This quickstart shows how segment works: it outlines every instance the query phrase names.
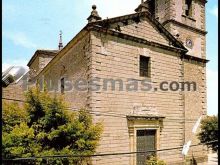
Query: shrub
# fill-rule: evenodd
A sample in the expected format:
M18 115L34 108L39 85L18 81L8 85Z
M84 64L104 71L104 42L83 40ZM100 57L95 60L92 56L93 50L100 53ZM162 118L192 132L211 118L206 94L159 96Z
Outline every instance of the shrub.
M166 163L164 161L160 160L155 156L150 156L148 160L146 161L146 165L166 165Z

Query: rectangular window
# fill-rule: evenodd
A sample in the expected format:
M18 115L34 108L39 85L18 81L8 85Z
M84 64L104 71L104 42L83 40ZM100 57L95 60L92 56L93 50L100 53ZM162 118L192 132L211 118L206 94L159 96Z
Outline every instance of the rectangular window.
M154 17L155 13L155 0L149 0L148 4L149 8L149 11Z
M64 94L65 87L65 83L64 78L61 78L61 94Z
M140 76L143 77L150 77L150 57L140 56Z
M150 155L154 155L157 153L153 150L156 150L156 130L137 130L137 139L136 144L137 148L137 152L147 152L145 153L137 153L137 165L141 165L146 164L146 160L148 159Z
M185 0L185 7L186 5L185 14L187 16L192 16L192 0Z

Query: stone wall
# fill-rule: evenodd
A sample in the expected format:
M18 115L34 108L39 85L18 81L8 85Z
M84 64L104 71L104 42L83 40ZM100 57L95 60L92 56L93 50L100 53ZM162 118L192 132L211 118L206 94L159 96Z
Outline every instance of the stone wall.
M30 71L29 70L30 77L31 79L38 75L49 62L55 57L57 52L59 51L57 50L58 51L54 50L52 51L50 50L37 50L33 56L33 61L29 62L28 64Z
M102 79L106 78L121 79L125 82L130 78L140 81L144 78L139 76L139 55L149 56L151 59L151 80L154 87L158 87L160 82L165 81L171 82L172 81L182 81L183 77L182 73L181 60L176 53L148 46L106 35L101 35L97 33L93 33L92 38L92 67L91 72L92 77L99 77ZM135 113L135 107L146 107L149 111L153 110L159 114L165 117L158 141L158 149L162 149L181 146L183 145L184 127L183 118L184 120L183 98L183 93L179 91L175 92L164 92L159 90L156 92L151 91L145 92L139 90L135 92L119 91L113 91L109 88L110 90L98 92L92 92L90 108L91 107L92 111L100 111L106 114L112 113L117 114L122 114L123 116ZM126 117L114 117L101 115L97 117L104 125L104 131L100 145L97 151L101 153L127 152L131 151L133 147L129 141L129 132ZM183 157L180 153L182 152L174 150L175 151L165 152L160 154L161 158L167 161L183 161ZM114 160L118 164L128 164L130 157L122 157ZM95 164L110 164L113 160L103 158L97 160ZM101 82L100 85L102 87Z
M179 39L183 42L183 44L188 50L187 54L189 54L189 55L201 58L206 59L206 39L205 35L198 32L196 32L192 30L187 30L189 29L173 24L175 25L169 25L169 29L173 35L175 29L176 30L178 31L180 35ZM188 39L192 40L193 44L192 43L192 48L186 46L186 40Z
M89 42L90 42L89 35L87 35L81 40L80 40L68 50L65 54L66 55L62 57L55 63L57 64L51 65L49 63L49 68L46 72L42 73L37 77L37 81L40 82L43 80L47 83L48 90L53 94L61 94L61 87L60 89L61 83L61 78L64 78L65 80L71 82L71 84L73 84L79 79L83 79L87 80L88 78L88 56L90 47ZM88 90L82 91L76 91L72 85L68 87L67 81L65 86L65 88L69 91L65 91L63 95L64 99L70 104L67 105L73 109L76 109L83 108L87 107L88 95Z
M24 91L23 88L22 84L22 80L20 81L18 82L20 83L15 84L11 84L5 88L2 88L2 101L9 102L15 102L19 104L19 105L23 105L23 102L21 101L25 101Z
M29 76L30 74L30 78L32 78L36 76L38 72L39 74L40 70L40 62L39 57L37 57L30 66L29 69L30 69L29 74L30 72Z
M192 3L192 16L186 16L185 13L185 0L158 0L157 2L156 0L157 8L157 17L159 17L159 21L166 24L164 24L165 27L171 34L176 35L176 33L180 34L179 39L189 51L187 54L205 59L206 57L206 40L205 36L206 32L205 33L206 28L205 23L206 20L205 15L205 1L197 0L193 0ZM186 40L188 39L192 40L193 44L192 48L186 46Z
M200 128L198 128L196 134L192 133L192 130L197 120L202 116L202 118L206 116L207 112L207 108L206 106L207 102L206 97L206 69L204 64L199 63L191 61L185 60L183 65L184 69L184 81L195 82L196 82L197 88L195 92L190 92L185 91L184 96L184 100L185 118L186 122L185 127L185 140L186 142L190 140L192 141L192 145L194 145L200 143L199 139L197 137L198 131L199 133ZM192 147L189 151L189 156L194 155L194 156L199 158L198 162L203 160L203 161L207 159L207 150L205 146L199 146L197 147Z
M156 0L156 19L158 16L159 21L162 23L169 20L175 20L191 27L197 28L198 29L205 30L205 0L193 0L192 3L192 16L188 17L189 16L185 16L185 0Z
M145 40L156 42L165 45L169 46L169 40L165 36L164 34L159 32L159 30L155 27L153 26L156 26L152 23L146 18L141 18L141 22L137 23L134 22L130 20L129 25L122 27L121 28L121 32L130 35L135 36L137 37L147 39Z
M41 71L54 57L55 56L45 54L41 54L39 58L39 67Z
M155 17L158 18L158 19L161 23L174 17L175 16L175 12L174 8L175 2L174 0L156 0L156 13ZM177 0L179 1L181 0Z

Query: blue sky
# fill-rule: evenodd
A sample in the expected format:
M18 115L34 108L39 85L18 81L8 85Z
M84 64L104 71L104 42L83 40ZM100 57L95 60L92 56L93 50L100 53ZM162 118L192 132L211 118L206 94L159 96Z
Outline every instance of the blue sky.
M3 14L3 22L2 29L3 39L2 46L3 70L12 65L23 65L25 66L34 53L36 49L57 49L59 38L59 31L63 30L63 42L65 46L87 23L87 18L90 14L92 5L96 3L98 12L102 18L113 17L120 15L132 13L142 0L110 0L106 1L100 0L46 0L48 1L36 0L32 1L28 0L3 0L2 4ZM207 68L207 91L208 103L208 114L210 115L218 113L217 107L218 105L217 93L218 87L217 69L218 65L218 24L218 0L208 0L206 7L206 19L208 35L207 36L207 57L210 61Z

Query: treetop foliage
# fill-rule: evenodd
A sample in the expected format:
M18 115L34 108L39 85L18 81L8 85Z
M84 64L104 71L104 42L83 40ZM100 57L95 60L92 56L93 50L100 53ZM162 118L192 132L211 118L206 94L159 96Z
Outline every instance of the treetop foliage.
M201 143L206 144L208 148L212 148L215 151L219 150L218 149L218 117L216 116L208 116L202 120L201 123L201 130L199 134L198 135L199 138Z
M76 154L85 155L89 155L94 154L100 138L102 130L102 124L98 123L94 124L91 116L87 110L81 109L77 112L68 110L67 106L60 96L52 97L46 92L40 92L37 88L28 90L26 97L26 103L24 107L20 107L16 104L6 103L3 104L3 149L2 147L3 154L3 158L32 157L40 156L61 155L65 154L70 155ZM82 158L75 158L61 159L55 158L49 160L51 164L76 164L83 161L88 161L88 159ZM38 163L42 163L43 159L38 159Z

